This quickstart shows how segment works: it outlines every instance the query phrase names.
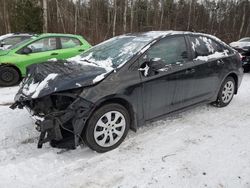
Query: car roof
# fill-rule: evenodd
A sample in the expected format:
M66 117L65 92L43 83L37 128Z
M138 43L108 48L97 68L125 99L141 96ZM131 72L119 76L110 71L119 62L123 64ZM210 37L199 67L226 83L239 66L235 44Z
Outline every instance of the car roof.
M187 31L178 31L172 30L169 30L165 31L151 31L145 32L131 33L123 35L120 36L130 36L145 37L149 37L156 38L163 37L169 35L175 35L182 34L189 35L187 34L201 35L209 37L218 39L218 38L212 35L204 33L193 32Z
M37 36L42 37L53 37L53 36L57 37L61 36L68 37L79 37L80 35L69 34L55 33L44 33Z
M215 36L209 34L203 33L194 32L186 31L180 31L169 30L165 31L152 31L136 33L131 33L119 36L121 37L128 36L135 36L141 38L145 37L150 39L153 40L160 38L162 38L166 36L174 35L178 35L182 34L187 35L198 35L211 38L216 41L226 46L228 46L228 45Z
M167 31L153 31L143 32L131 33L125 34L125 36L129 36L144 37L150 37L155 38L162 37L168 35L178 34L182 34L185 32L181 31L177 31L169 30Z
M11 33L3 35L0 36L0 40L2 40L9 37L13 36L13 34Z
M12 36L32 36L36 34L30 33L13 33Z
M7 33L9 34L2 35L0 36L0 40L2 40L10 37L21 36L32 36L35 34L25 33Z

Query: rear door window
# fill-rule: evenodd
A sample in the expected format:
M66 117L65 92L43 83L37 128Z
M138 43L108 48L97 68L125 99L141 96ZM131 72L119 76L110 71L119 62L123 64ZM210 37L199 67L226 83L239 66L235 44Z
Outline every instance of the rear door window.
M73 48L81 45L81 43L78 39L70 37L60 37L61 41L61 43L62 49Z
M215 53L216 52L222 52L227 51L227 53L230 53L232 51L210 38L205 36L190 36L191 47L195 55L195 58L199 56L207 56Z
M206 38L208 37L194 36L190 36L190 40L192 49L195 53L195 57L202 56L207 56L213 53L214 53L215 49L213 47L211 43L212 43L211 39Z

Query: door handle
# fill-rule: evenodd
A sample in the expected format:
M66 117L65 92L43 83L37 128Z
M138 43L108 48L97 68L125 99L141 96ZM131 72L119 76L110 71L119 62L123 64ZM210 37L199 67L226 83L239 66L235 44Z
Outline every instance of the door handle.
M195 72L195 69L191 68L190 69L186 69L185 75L186 74L191 74Z
M86 50L82 49L77 50L80 52L84 52Z
M221 60L217 60L217 65L223 65L225 63Z
M51 55L58 55L58 53L51 53Z

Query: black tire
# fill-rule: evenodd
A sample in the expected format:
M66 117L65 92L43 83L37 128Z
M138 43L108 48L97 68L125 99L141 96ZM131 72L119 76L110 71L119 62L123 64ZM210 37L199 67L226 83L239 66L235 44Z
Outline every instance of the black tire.
M102 153L112 150L118 147L123 141L127 135L130 126L130 117L128 111L124 107L120 105L115 103L111 103L103 106L96 110L92 115L88 121L88 122L83 132L83 138L87 146L93 150L97 152ZM104 147L97 143L97 142L94 135L97 131L95 129L100 128L97 124L98 120L103 121L103 118L105 118L105 114L111 112L111 111L116 112L117 112L123 115L123 117L121 116L122 119L125 119L125 127L121 129L125 130L124 131L122 135L120 136L117 135L117 141L115 144L105 147ZM102 128L103 130L100 131L104 131L106 132L99 136L100 137L104 137L108 130L103 129L108 129L106 128ZM110 134L112 134L113 139L116 135L115 133L111 131L115 131L110 129L110 133ZM110 138L108 135L105 140L107 141L108 137L110 143ZM117 121L115 122L119 122L119 117ZM110 124L106 123L112 128ZM113 117L114 114L111 113ZM115 128L113 129L118 129L116 128ZM111 119L112 121L112 116Z
M0 67L0 86L4 86L4 87L17 85L19 83L20 79L20 75L19 73L15 68L7 66L2 66L4 67Z
M224 107L228 105L232 100L235 93L236 86L235 81L233 77L230 76L226 78L223 82L219 91L217 99L214 103L211 104L217 107ZM234 84L233 85L233 89L232 93L233 92L232 96L231 96L228 98L226 97L227 100L225 100L225 95L223 94L223 90L225 90L226 85L230 83Z

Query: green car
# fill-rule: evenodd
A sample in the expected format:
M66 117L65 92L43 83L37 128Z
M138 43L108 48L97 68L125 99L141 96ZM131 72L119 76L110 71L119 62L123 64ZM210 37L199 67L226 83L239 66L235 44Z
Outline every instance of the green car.
M59 59L66 59L77 55L83 52L91 47L91 46L83 37L78 35L64 34L42 34L40 35L36 35L22 42L17 44L6 50L0 50L0 86L9 86L16 85L26 74L26 67L32 64L44 62L54 58Z

